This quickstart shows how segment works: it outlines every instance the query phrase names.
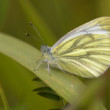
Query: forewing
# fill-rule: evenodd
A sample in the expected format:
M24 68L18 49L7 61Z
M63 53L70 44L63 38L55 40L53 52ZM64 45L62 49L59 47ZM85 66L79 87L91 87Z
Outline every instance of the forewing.
M56 57L58 65L64 70L73 74L89 78L92 77L97 77L104 73L104 71L106 71L110 64L110 34L109 36L110 30L110 18L108 17L103 17L94 20L90 22L85 24L78 28L72 31L59 40L54 46L54 47L51 51L54 56L55 57Z
M69 40L73 39L78 36L88 34L106 34L104 35L109 34L110 34L110 17L101 17L96 19L95 19L89 22L84 24L73 30L68 33L62 37L52 46L51 51L52 52L53 52L63 43Z

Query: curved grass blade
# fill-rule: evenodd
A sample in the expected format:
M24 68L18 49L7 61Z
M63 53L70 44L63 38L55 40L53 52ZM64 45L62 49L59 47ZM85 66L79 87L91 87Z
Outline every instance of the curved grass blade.
M74 101L77 98L81 95L82 95L86 87L85 86L78 78L73 75L64 73L62 71L55 69L51 67L50 74L51 72L51 76L46 69L47 67L47 65L42 63L40 67L39 67L37 71L34 71L34 68L37 66L36 61L40 58L41 54L37 49L28 44L24 42L14 38L8 35L7 35L0 33L0 53L4 53L3 54L8 56L13 59L32 72L39 78L43 81L58 94L68 102L72 103L74 98Z
M38 78L34 78L33 81L40 81L42 80Z
M62 110L58 108L54 109L48 109L51 110Z
M103 100L104 102L102 95L103 97L104 92L103 94L104 90L102 89L104 88L106 83L104 82L106 82L104 78L98 78L100 79L96 79L90 82L89 81L88 87L83 95L84 96L82 96L78 99L75 101L72 102L74 103L70 105L70 104L63 109L64 110L99 110L97 109L102 110L106 110L106 108L103 103Z
M60 99L62 98L57 95L52 93L44 92L38 92L40 93L36 93L39 95L46 98L58 101L62 100Z
M9 106L4 92L0 84L0 96L2 99L4 106L4 110L9 110Z
M56 93L49 87L39 87L41 88L37 88L32 91L36 92L45 92L52 93Z
M6 18L6 16L8 10L9 0L1 0L0 3L0 30L3 26Z
M50 99L59 101L63 99L55 93L51 88L47 87L39 87L41 88L37 88L33 90L35 92L39 92L37 94L43 97Z

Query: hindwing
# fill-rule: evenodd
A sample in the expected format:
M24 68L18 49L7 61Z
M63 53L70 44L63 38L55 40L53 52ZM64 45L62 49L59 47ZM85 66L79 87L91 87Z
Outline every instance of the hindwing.
M58 65L64 70L73 74L85 77L97 77L104 73L104 71L106 71L110 64L110 17L102 17L97 19L96 19L85 24L75 29L68 33L64 36L58 41L55 44L51 49L51 53L56 57Z

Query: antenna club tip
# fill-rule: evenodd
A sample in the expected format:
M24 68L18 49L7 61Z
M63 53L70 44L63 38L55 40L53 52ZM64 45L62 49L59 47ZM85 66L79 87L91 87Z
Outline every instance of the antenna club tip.
M26 36L30 36L30 34L26 33L25 34Z
M32 27L33 23L32 22L29 23Z

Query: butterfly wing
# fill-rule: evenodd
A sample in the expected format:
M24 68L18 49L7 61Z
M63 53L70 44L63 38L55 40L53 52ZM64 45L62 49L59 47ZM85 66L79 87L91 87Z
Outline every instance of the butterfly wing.
M91 77L97 77L104 73L110 64L110 17L102 17L97 19L96 19L85 24L75 29L68 33L55 43L51 49L51 52L57 60L57 64L64 70L71 73L84 77L90 78Z

